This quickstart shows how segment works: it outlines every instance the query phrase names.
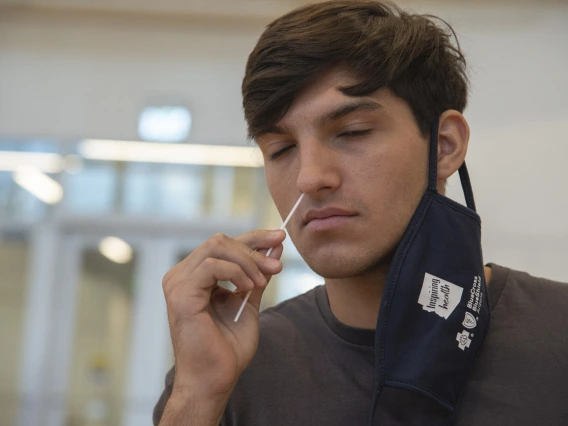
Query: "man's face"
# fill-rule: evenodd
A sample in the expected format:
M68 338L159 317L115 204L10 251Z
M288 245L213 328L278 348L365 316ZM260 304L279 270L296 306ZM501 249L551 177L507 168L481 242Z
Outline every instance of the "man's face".
M306 195L287 227L291 239L309 266L317 273L326 278L346 278L370 272L378 266L387 262L398 244L426 188L427 176L428 141L422 137L407 103L384 88L366 97L351 97L343 94L338 88L352 85L358 81L346 71L332 70L298 96L287 113L271 132L260 136L258 142L265 159L265 171L269 190L282 217L286 217L302 191Z

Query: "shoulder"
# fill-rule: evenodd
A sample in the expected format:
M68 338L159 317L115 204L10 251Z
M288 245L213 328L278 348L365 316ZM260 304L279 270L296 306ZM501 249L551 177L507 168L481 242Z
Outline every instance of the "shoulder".
M496 282L495 285L502 285L502 289L495 304L493 312L495 316L506 314L512 317L519 317L544 326L554 324L563 317L568 303L568 284L561 282L534 276L529 273L493 265L492 267L499 277L500 283Z
M566 412L566 400L568 396L567 379L568 366L565 354L568 349L568 339L562 329L568 304L568 284L536 276L523 272L491 264L493 273L488 287L489 295L493 295L490 325L461 398L455 424L558 424L559 415ZM531 398L521 398L518 396L531 394Z
M504 290L513 291L519 294L523 294L528 296L533 295L537 299L553 299L560 298L560 301L565 302L568 297L568 284L563 282L553 280L546 278L534 276L526 272L516 270L493 265L493 268L497 268L500 272L505 280L505 285Z

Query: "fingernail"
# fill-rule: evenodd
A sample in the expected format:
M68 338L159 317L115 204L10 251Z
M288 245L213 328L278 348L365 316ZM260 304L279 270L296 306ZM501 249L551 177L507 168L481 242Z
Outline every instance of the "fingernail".
M272 266L279 266L280 262L279 260L269 257L267 257L267 263L268 263Z

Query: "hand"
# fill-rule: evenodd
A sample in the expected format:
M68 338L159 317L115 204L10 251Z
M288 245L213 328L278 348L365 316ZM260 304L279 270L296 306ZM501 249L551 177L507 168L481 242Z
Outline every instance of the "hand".
M172 395L178 400L186 398L191 399L194 406L200 399L206 405L214 401L228 401L231 392L241 374L251 361L257 349L259 329L258 314L262 293L272 275L279 273L283 267L279 261L283 248L282 243L285 238L285 232L280 230L275 231L255 230L234 238L218 234L208 240L164 276L163 285L174 352L176 369ZM233 321L246 293L254 289L237 323ZM234 293L218 285L218 281L230 281L238 288ZM274 246L270 258L258 250L265 251Z

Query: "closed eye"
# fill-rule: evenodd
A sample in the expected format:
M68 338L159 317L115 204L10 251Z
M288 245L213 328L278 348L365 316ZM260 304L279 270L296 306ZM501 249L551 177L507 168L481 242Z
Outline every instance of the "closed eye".
M354 139L365 136L371 133L372 129L368 129L364 130L357 130L344 132L338 135L339 137L354 138Z
M270 159L271 161L276 159L282 155L283 154L290 150L290 149L295 147L295 145L290 145L270 155Z
M355 139L363 137L369 135L372 131L372 129L367 129L363 130L357 130L344 132L338 135L340 137ZM295 147L295 145L290 145L272 154L269 158L271 161L276 159L291 149Z

